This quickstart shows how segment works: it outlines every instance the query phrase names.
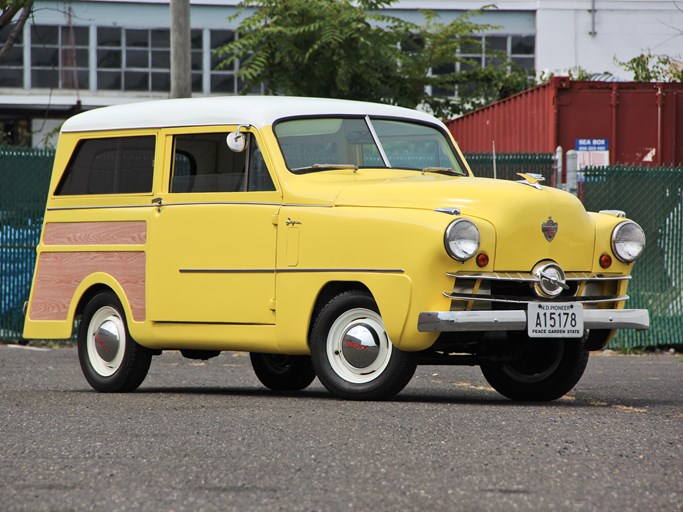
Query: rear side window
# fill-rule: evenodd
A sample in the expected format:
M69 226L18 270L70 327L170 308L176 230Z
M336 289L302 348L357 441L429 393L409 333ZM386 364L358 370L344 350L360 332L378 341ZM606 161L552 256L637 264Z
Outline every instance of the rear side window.
M81 195L104 194L147 193L152 192L155 142L155 136L142 136L138 137L125 137L88 139L80 141L56 190L56 195Z

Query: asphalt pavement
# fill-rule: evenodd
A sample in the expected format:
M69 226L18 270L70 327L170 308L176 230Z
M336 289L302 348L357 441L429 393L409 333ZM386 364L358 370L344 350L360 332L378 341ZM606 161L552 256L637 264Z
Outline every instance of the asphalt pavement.
M490 389L477 368L421 366L412 382L391 402L350 402L333 398L316 380L307 391L291 394L273 394L259 385L245 354L227 353L206 362L190 361L174 351L155 357L147 379L136 393L102 395L90 389L81 374L75 348L39 349L0 345L0 511L230 511L234 510L331 511L683 511L683 356L670 354L592 356L586 373L570 396L548 404L513 403Z

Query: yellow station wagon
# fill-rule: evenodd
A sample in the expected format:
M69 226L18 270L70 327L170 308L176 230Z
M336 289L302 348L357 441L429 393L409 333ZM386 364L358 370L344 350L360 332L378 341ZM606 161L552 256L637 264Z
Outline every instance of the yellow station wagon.
M413 376L417 364L480 365L486 379L499 393L516 400L553 400L567 393L581 379L590 351L602 349L618 328L647 329L649 312L624 308L632 264L645 247L644 231L618 211L587 213L576 197L541 184L537 176L522 174L520 182L475 178L444 124L427 114L393 106L337 100L278 97L229 97L146 102L98 109L71 117L61 129L24 331L25 338L69 339L76 324L80 363L87 381L98 391L131 391L144 382L152 357L164 350L180 350L185 357L207 359L227 350L249 352L256 375L269 389L293 391L307 387L316 376L336 396L353 399L383 399L400 392Z

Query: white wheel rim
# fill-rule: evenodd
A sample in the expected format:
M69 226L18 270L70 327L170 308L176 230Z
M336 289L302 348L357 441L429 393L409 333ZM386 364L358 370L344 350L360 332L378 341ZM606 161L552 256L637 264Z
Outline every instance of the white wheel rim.
M355 308L347 311L338 317L332 325L328 333L327 342L327 354L328 360L334 372L345 381L356 384L361 384L373 381L383 373L389 363L392 354L393 346L386 333L383 322L379 314L371 310L360 308Z
M109 306L101 307L94 315L89 322L86 342L88 358L93 370L102 377L108 377L114 374L120 367L124 356L126 343L125 326L120 314L113 308Z

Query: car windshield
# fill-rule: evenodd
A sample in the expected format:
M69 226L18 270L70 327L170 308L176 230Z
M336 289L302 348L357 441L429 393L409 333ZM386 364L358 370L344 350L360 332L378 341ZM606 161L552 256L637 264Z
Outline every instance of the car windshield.
M382 168L394 168L462 175L467 174L448 140L440 130L433 126L402 120L371 118L311 118L287 120L277 123L274 130L289 170L297 174L337 169Z

